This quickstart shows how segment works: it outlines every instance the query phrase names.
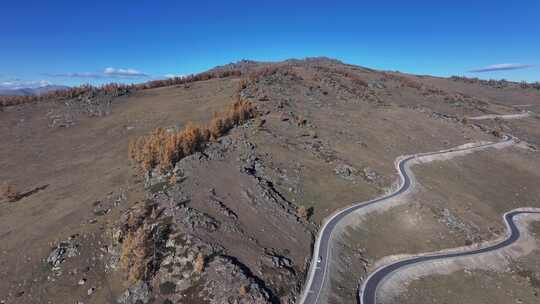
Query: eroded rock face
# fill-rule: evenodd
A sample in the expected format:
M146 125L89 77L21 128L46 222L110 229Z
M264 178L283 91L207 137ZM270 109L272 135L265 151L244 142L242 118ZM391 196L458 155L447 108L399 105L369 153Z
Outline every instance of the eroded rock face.
M151 298L150 290L148 284L144 282L139 282L127 289L117 301L118 304L146 304L150 302Z
M210 303L269 303L270 295L245 266L233 258L221 254L223 249L206 244L199 239L188 234L176 235L168 241L167 246L170 254L161 264L160 271L154 278L155 293L157 297L166 301L179 302L202 301Z
M143 264L152 271L135 272L138 276L136 281L130 280L131 285L118 300L123 304L149 301L150 298L159 303L293 303L300 290L306 262L297 258L308 254L297 250L309 251L311 237L306 220L298 217L296 213L297 207L286 199L275 187L268 174L264 163L257 154L255 146L243 138L226 136L218 142L209 144L205 151L182 159L169 173L155 170L146 176L147 199L142 208L136 207L124 216L118 232L112 234L118 241L116 247L117 265L125 267L115 267L114 262L110 269L124 269L133 280L133 267ZM136 247L133 251L144 253L145 258L140 261L131 261L141 254L129 254L127 259L120 251L125 251L134 239L148 249ZM168 227L168 232L155 239L155 227ZM275 231L270 236L266 231ZM125 265L131 265L127 271Z
M219 256L208 265L208 270L207 275L210 279L205 284L203 291L209 294L209 299L210 303L250 303L271 303L269 294L261 284L245 270L243 265L239 264L234 260L228 257ZM219 288L214 288L219 284L223 284L223 281L227 283Z
M223 254L224 250L221 246L207 243L188 232L169 235L164 248L165 256L156 266L151 278L142 279L134 283L118 298L117 302L123 304L145 304L154 299L166 303L189 303L193 301L203 301L207 303L270 303L271 297L270 293L261 281L251 273L249 269L235 258Z

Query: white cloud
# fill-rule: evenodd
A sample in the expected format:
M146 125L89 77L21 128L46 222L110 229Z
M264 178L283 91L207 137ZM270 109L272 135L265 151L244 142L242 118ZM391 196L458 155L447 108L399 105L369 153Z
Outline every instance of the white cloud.
M56 77L75 78L102 78L105 76L104 75L100 73L88 72L76 72L72 73L68 73L50 74L44 74L47 76Z
M119 77L148 77L148 75L135 69L127 68L129 69L107 67L102 73L108 76Z
M534 65L529 64L509 63L505 63L501 64L496 64L484 67L471 70L468 72L473 72L478 73L494 71L511 70L523 69L533 67Z
M129 68L126 69L122 68L117 68L109 67L100 72L75 72L71 73L49 74L44 75L55 77L70 78L97 78L95 79L104 78L144 78L149 77L149 75L135 69Z
M50 82L46 80L26 81L25 81L17 79L16 80L12 80L8 81L0 82L0 89L10 90L25 89L29 88L33 89L47 86L52 84Z
M164 77L167 78L181 78L185 77L185 75L169 74L165 74Z

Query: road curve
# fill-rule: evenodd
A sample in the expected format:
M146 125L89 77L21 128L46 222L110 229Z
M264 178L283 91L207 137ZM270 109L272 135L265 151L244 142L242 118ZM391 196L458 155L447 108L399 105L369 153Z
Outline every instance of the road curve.
M434 152L424 153L401 157L396 165L400 178L400 186L393 192L384 196L364 202L355 203L347 208L337 211L324 221L323 225L319 231L314 247L313 254L308 273L307 280L299 300L296 304L314 304L318 303L322 288L323 288L327 273L329 250L331 247L331 237L335 227L346 216L355 211L383 201L389 200L406 192L411 187L411 179L407 167L407 163L412 160L420 157L483 148L500 144L504 142L510 142L514 140L511 136L505 136L501 142L483 144L464 148L457 148Z
M359 302L362 304L375 304L377 289L382 281L390 275L400 269L400 268L424 262L459 257L476 255L493 251L503 248L510 245L519 239L520 235L520 232L513 220L515 216L522 214L540 214L540 209L536 209L539 211L526 211L516 210L505 213L503 217L507 227L507 238L490 246L458 252L442 252L425 255L419 255L415 257L410 257L378 268L366 279L360 288L358 294Z

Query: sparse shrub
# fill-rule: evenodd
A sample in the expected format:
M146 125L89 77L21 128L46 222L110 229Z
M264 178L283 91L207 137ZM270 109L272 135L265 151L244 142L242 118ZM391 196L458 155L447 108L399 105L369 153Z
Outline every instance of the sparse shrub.
M220 117L216 114L214 114L214 118L211 121L208 128L211 139L215 140L221 136L225 131L226 130L225 123L223 117Z
M140 227L133 231L129 231L122 244L120 263L121 267L127 272L127 278L129 282L136 282L144 279L148 277L149 267L148 269L147 257L149 253L149 247L147 243L148 242L144 227Z
M460 76L451 76L450 79L454 81L464 82L470 84L479 84L492 87L502 89L500 88L512 87L524 89L533 89L540 90L540 82L524 82L526 81L519 82L515 82L509 81L504 79L498 80L491 79L487 80L476 78L471 78Z
M146 204L142 206L130 211L121 230L122 232L120 258L120 266L127 274L127 280L132 283L151 278L153 274L157 271L159 264L165 253L164 247L169 231L168 224L157 221L160 212L154 204Z
M255 121L254 125L255 123L256 128L261 128L265 125L266 121L265 119L258 117L255 119Z
M173 173L169 179L169 184L172 185L176 184L178 182L178 178L176 173Z
M302 127L306 126L307 122L307 118L306 120L303 116L299 115L300 116L296 117L296 121L298 126Z
M283 76L287 76L292 77L297 79L301 79L301 76L296 72L292 66L288 65L270 65L272 66L267 66L259 68L254 70L248 74L247 81L253 83L259 82L261 79L277 74L279 74Z
M242 75L241 70L227 70L225 71L216 71L208 72L182 77L176 77L167 79L150 81L138 84L127 84L111 83L100 86L94 86L87 84L62 90L56 90L37 96L0 96L0 108L10 106L17 105L51 99L65 99L74 98L85 94L92 93L96 94L100 92L113 97L121 96L133 91L149 89L167 86L180 85L185 85L189 83L217 78L237 77Z
M299 206L297 209L297 213L300 217L304 218L307 217L307 209L303 206Z
M15 190L15 189L14 185L8 182L4 182L0 187L0 197L2 197L6 199L10 202L12 202L17 201L20 197L21 196L19 192Z
M173 135L174 138L179 137L179 139L172 142L175 144L180 144L182 151L182 155L190 155L197 151L201 150L203 146L208 140L203 134L201 127L191 124L193 123L188 123L182 132L177 136Z
M244 296L248 294L249 292L249 286L247 285L241 285L239 289L239 294L242 296Z
M359 76L357 74L346 71L339 71L339 73L350 79L354 85L361 87L367 87L368 85L369 84L365 81Z
M199 252L195 260L194 265L194 270L198 273L202 273L204 272L205 264L205 258L203 254Z
M404 86L418 90L422 90L423 87L421 83L417 81L407 77L401 76L403 77L400 77L402 85L404 85Z
M237 92L238 93L243 90L247 88L248 84L248 80L244 78L242 78L239 83L239 84Z
M306 220L308 220L311 216L313 213L313 208L311 207L307 208L304 206L300 206L297 208L297 212L298 216Z
M162 128L157 128L149 135L140 137L130 142L129 147L129 154L132 159L141 164L143 170L150 170L156 167L165 170L172 168L179 160L196 152L203 150L206 143L211 140L215 140L222 136L235 126L242 124L249 119L255 117L255 108L253 104L237 97L237 101L224 111L219 113L215 113L213 118L207 126L200 126L188 123L184 129L180 131L167 131Z

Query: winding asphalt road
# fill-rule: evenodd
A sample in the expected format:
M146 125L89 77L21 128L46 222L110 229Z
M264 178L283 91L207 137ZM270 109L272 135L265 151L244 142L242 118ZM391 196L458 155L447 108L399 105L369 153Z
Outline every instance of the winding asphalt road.
M400 177L400 185L398 189L388 195L365 202L356 203L335 213L326 220L319 232L316 240L306 284L299 300L297 304L314 304L319 303L321 292L327 276L329 251L332 245L331 240L332 233L337 224L345 217L356 210L367 207L380 202L388 200L400 195L409 190L411 183L411 179L407 167L407 163L416 158L424 156L435 155L481 148L500 144L501 142L480 145L464 148L458 148L435 152L418 154L404 157L398 162L397 167ZM502 142L509 142L514 138L506 136ZM371 292L371 284L365 291ZM375 303L373 302L360 302L363 303ZM376 291L373 290L373 297ZM374 287L376 288L378 282Z
M540 214L540 211L512 211L504 214L503 218L508 229L507 238L502 241L491 246L461 252L445 253L441 253L429 255L424 255L410 258L387 265L381 267L374 271L364 282L359 291L358 297L361 304L376 304L376 295L377 289L380 284L387 276L403 267L409 266L415 264L424 262L451 258L476 255L500 249L510 245L520 238L520 233L514 221L513 222L514 217L520 214Z

